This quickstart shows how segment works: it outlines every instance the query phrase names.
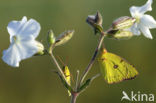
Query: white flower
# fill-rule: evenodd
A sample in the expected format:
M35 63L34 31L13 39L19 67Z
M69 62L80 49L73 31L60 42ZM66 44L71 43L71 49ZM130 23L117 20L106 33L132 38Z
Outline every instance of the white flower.
M149 29L156 28L156 22L152 16L144 14L144 13L148 11L152 11L152 7L151 7L153 0L148 0L145 5L141 6L142 7L133 6L130 8L130 12L133 18L134 17L136 19L136 23L133 25L131 29L135 36L136 35L140 35L141 33L142 32L144 36L150 39L151 39L153 38Z
M8 49L3 51L3 56L2 58L4 62L11 66L15 67L19 67L19 62L24 59L30 58L32 56L36 53L38 52L37 41L35 39L38 35L40 31L40 25L36 20L32 19L31 19L27 21L27 18L24 16L21 21L12 21L8 24L7 29L10 35L10 43L11 43Z

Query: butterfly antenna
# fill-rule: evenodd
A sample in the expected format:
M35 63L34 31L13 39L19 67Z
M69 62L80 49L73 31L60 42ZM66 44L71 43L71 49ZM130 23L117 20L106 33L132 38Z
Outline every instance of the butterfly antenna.
M70 74L71 78L71 80L74 84L75 82L74 78L72 74Z
M65 64L60 57L56 55L56 56L59 60L64 67L65 65Z
M104 44L103 42L100 50L103 51L105 49L106 49Z
M106 49L104 43L102 43L102 49Z
M68 63L69 57L68 56L65 62L66 66Z

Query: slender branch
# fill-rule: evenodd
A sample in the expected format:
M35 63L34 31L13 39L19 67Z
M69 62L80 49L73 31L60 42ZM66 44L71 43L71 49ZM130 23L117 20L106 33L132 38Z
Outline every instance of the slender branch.
M80 79L80 81L78 85L78 89L82 83L90 70L94 62L99 50L100 50L102 43L104 39L105 33L103 32L101 32L101 36L100 37L99 42L93 56L87 67L84 71Z
M59 71L61 75L68 85L68 81L67 83L66 78L63 72L56 59L52 52L50 54L53 60Z
M77 70L76 79L76 83L75 86L76 84L75 89L76 91L78 87L78 81L79 83L78 79L79 81L79 70Z

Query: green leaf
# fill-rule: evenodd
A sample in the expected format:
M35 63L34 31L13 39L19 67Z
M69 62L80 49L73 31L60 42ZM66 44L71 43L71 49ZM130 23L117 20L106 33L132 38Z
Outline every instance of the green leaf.
M99 76L101 75L99 74L96 75L91 78L87 80L86 81L83 85L81 85L77 92L81 92L87 88L91 83L93 80Z
M64 80L62 76L61 77L60 73L56 72L58 75L61 81L67 90L71 92L70 93L73 91L72 87L65 81L67 80Z

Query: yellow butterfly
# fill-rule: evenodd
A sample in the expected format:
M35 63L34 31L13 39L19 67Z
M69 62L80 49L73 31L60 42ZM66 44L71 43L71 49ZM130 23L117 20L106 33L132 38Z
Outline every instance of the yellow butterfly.
M71 85L71 76L70 71L67 65L65 64L64 63L61 59L61 57L60 59L58 55L57 57L63 65L63 66L62 70L65 76L66 82L67 80L68 85ZM71 92L69 90L68 92L69 96L71 96Z
M99 59L99 61L101 68L102 75L103 75L105 80L110 84L119 82L125 80L130 80L135 78L138 74L138 73L134 66L128 63L127 61L120 57L115 54L109 52L108 53L106 49L103 49Z
M65 67L64 65L62 69L66 78L65 78L68 84L71 85L71 77L70 72L68 66L65 65ZM70 91L69 90L68 93L70 97L71 95Z

